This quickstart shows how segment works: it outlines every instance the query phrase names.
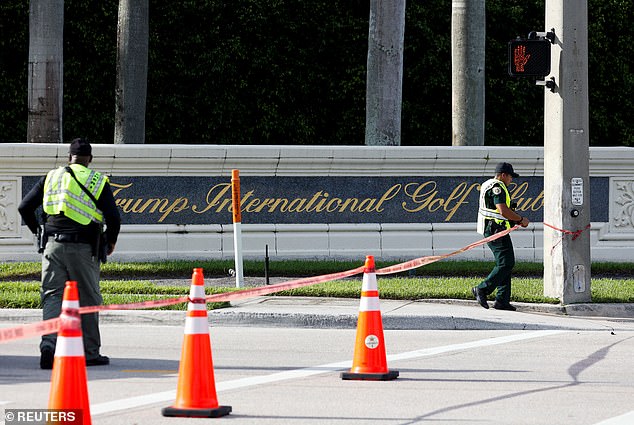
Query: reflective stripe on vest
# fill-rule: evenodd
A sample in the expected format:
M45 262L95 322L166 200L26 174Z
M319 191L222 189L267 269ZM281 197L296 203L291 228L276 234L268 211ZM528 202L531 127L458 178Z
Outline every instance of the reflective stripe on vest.
M510 207L511 198L507 188L503 182L494 178L488 180L481 185L479 208L479 217L486 219L493 219L499 224L503 224L507 229L510 228L510 222L496 209L487 208L485 200L487 192L493 188L497 184L503 189L506 195L505 198L507 207Z
M65 216L83 225L87 225L92 221L98 223L103 223L103 214L63 166L48 173L45 181L43 206L44 212L50 215L56 215L63 212ZM107 181L107 177L97 172L78 164L71 164L70 166L78 180L87 188L94 197L98 199Z

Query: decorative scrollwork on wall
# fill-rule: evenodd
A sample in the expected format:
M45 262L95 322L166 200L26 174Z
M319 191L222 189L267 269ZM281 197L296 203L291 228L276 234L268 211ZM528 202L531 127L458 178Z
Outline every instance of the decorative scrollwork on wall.
M0 181L0 236L6 236L8 232L13 235L16 231L16 215L17 211L16 200L16 181Z
M613 180L613 196L613 211L611 219L613 227L621 231L634 229L634 180Z

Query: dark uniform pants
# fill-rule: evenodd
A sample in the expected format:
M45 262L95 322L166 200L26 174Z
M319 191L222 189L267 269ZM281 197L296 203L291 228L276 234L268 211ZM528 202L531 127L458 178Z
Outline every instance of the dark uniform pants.
M484 290L487 295L491 294L497 287L496 301L506 305L510 302L511 292L511 278L512 270L515 264L514 249L510 235L506 235L487 244L494 256L495 260L495 266L488 276L478 287Z
M100 305L103 301L100 291L99 284L100 265L98 259L92 256L92 248L90 244L82 243L55 242L51 236L48 241L42 259L42 275L41 298L44 320L55 318L60 315L64 289L66 280L77 281L80 306ZM86 359L94 359L100 355L100 334L98 324L98 313L82 314L82 329L84 350ZM40 350L46 347L54 349L56 344L57 334L42 335Z

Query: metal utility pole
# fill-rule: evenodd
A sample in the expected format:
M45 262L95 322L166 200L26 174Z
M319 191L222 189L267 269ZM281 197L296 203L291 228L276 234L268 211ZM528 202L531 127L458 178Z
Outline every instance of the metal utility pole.
M590 234L587 228L590 224L589 137L587 0L546 0L546 28L553 28L557 38L551 50L551 75L546 79L554 78L553 92L545 88L544 130L544 295L559 298L563 304L591 301L590 277L591 273ZM582 231L576 238L549 227L545 223L557 228L573 231Z
M401 120L404 34L405 20L405 0L371 0L370 9L367 69L366 118L365 145L396 146L401 145Z
M143 144L145 136L145 122L147 87L148 54L149 0L120 0L118 16L116 77L115 102L115 121L114 144Z
M29 48L28 71L28 109L27 142L36 143L62 143L63 81L63 42L64 0L31 0L29 8Z
M452 53L452 146L484 146L485 84L485 35L486 13L485 0L452 0L452 17L451 21Z

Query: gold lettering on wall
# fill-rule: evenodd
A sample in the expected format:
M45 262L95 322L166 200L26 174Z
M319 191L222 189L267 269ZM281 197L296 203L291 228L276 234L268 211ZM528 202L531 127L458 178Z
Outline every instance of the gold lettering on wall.
M480 183L474 183L470 184L466 182L462 182L456 187L448 197L445 204L445 211L449 213L445 219L445 221L450 221L451 219L461 206L469 203L465 200L468 196L476 187L479 192ZM476 212L474 212L475 217Z
M205 199L206 201L206 205L203 209L199 209L196 205L192 205L192 211L198 214L202 214L213 209L217 214L225 210L230 211L229 207L231 206L231 197L227 197L227 193L230 193L231 183L222 183L214 186L208 191Z
M451 186L443 185L435 180L407 181L393 184L384 191L372 196L361 197L334 195L322 189L299 196L261 197L257 191L252 189L244 193L241 198L241 211L249 214L272 213L289 215L310 214L338 215L342 214L369 215L399 210L407 214L441 214L434 221L451 222L460 210L459 216L464 218L466 214L476 217L480 183L465 179ZM154 216L157 223L161 223L171 217L187 211L194 214L225 214L230 218L232 212L231 183L221 183L211 186L202 198L196 193L181 193L177 195L165 196L155 193L145 197L137 195L140 187L134 188L134 183L111 183L116 203L124 214ZM509 190L512 199L517 202L517 210L523 212L537 212L543 208L543 191L537 196L530 194L528 182L511 183ZM196 189L184 187L183 191ZM155 187L155 191L161 191L160 187ZM475 205L469 205L475 201Z
M511 198L517 202L517 211L531 211L533 212L541 210L543 207L543 189L538 196L534 198L523 198L524 194L528 191L528 183L524 182L518 185L514 183L511 184L509 192L511 196Z
M405 186L405 193L411 202L405 201L401 204L404 210L413 213L425 210L432 213L441 210L448 213L443 220L448 222L462 206L469 203L465 200L474 189L479 190L479 183L472 183L462 182L455 186L446 198L440 197L437 188L437 184L434 180L423 183L410 183Z

